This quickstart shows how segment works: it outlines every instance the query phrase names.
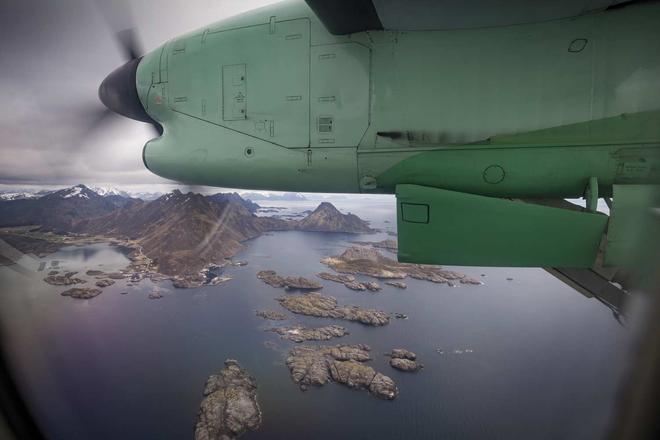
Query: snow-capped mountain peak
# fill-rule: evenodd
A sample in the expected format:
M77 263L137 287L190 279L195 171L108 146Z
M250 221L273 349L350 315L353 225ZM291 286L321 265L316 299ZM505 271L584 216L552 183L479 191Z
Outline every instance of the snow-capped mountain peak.
M114 196L131 197L127 192L123 191L111 186L109 187L97 186L93 186L89 188L95 192L99 195L103 197L110 196Z
M67 188L58 192L61 198L81 198L88 199L95 193L84 185L80 184L73 187Z
M37 198L40 196L38 195L33 193L27 192L6 192L0 194L0 200L9 200L30 199Z

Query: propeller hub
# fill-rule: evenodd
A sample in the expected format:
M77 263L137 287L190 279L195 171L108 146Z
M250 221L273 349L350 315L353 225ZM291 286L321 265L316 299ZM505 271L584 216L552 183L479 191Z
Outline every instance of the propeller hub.
M157 125L159 124L151 118L144 108L139 97L136 85L136 77L138 65L140 62L141 58L134 58L111 72L102 82L99 88L98 93L99 98L106 107L116 113L132 119Z

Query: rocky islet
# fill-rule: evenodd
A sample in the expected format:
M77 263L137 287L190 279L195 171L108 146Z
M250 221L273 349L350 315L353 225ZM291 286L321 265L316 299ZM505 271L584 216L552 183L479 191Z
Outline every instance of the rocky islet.
M311 386L322 386L331 381L342 384L350 388L367 390L374 396L389 400L395 399L398 395L398 389L395 383L391 378L376 371L364 363L371 359L369 346L362 344L350 345L323 346L317 347L305 346L295 347L290 351L285 363L290 371L292 379L302 390L306 390Z
M194 432L194 440L229 440L238 438L248 431L254 431L260 427L262 420L261 409L257 399L257 382L235 359L226 359L224 368L217 374L212 375L207 379L203 393L204 397L200 405Z
M341 319L358 322L365 325L376 326L381 326L389 324L390 318L386 312L373 309L367 309L355 306L339 306L336 299L334 297L322 295L313 291L313 293L288 295L282 297L276 298L280 305L293 313L310 316L319 317Z

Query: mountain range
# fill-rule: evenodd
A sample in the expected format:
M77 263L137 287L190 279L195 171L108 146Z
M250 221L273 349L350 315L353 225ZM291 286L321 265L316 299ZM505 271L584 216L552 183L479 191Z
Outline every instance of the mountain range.
M126 207L143 200L154 200L163 195L159 193L144 193L148 198L142 199L112 187L90 187L80 184L72 187L53 191L45 190L38 192L7 192L0 194L0 227L15 226L38 225L51 230L63 232L67 230L78 220L100 216L111 212L116 208ZM249 200L243 199L238 193L218 193L207 197L218 202L233 200L243 205L251 212L255 212L260 206Z
M235 254L243 248L243 241L254 238L267 231L293 230L327 232L362 233L373 232L367 222L352 214L343 214L329 202L323 202L311 213L301 220L288 220L272 217L261 217L253 214L259 206L235 193L222 193L206 196L190 192L186 194L176 190L151 201L136 199L120 194L100 194L83 185L77 185L34 199L0 201L0 226L40 225L41 229L59 232L67 232L128 239L140 247L144 254L155 262L160 273L173 276L196 277L205 266L219 263Z
M259 235L264 231L259 218L255 216L240 202L231 197L221 198L191 193L184 194L176 190L150 202L139 202L114 211L108 215L80 220L71 230L74 232L125 238L136 241L141 247L143 253L156 262L161 273L169 275L194 274L211 262L220 262L224 259L232 256L242 248L241 242Z
M27 199L38 198L51 192L47 190L36 192L22 191L8 191L0 193L0 201L6 201L23 199Z
M16 226L39 225L44 228L58 232L67 232L79 219L102 216L119 208L135 203L138 199L111 194L107 196L102 196L84 185L77 185L72 187L50 192L38 197L0 201L0 226Z

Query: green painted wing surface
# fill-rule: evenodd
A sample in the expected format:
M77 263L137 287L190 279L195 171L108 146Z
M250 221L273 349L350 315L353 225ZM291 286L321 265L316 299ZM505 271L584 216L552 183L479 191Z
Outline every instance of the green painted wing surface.
M568 210L522 202L476 195L422 186L405 184L396 186L398 239L399 243L398 257L400 262L454 265L483 266L562 267L587 268L594 263L601 238L609 218L602 214Z
M607 241L604 264L608 266L615 266L627 268L640 268L648 266L648 261L654 261L653 254L657 254L660 244L659 240L660 234L660 185L614 185L614 203L608 228ZM644 231L643 235L638 231ZM653 272L658 268L652 268Z

